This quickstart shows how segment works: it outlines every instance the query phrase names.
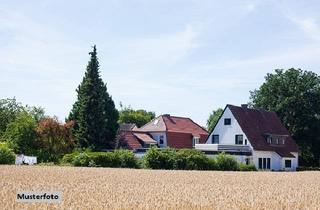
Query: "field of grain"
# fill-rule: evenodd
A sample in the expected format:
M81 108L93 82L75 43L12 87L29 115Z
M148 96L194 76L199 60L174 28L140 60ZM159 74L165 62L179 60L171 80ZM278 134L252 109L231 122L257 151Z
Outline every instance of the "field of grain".
M148 170L94 168L56 167L33 166L0 166L0 203L1 209L127 209L255 209L320 209L320 172L297 172L293 173L277 172L226 172L192 171L170 171ZM16 195L18 191L63 191L63 200L60 204L16 203Z

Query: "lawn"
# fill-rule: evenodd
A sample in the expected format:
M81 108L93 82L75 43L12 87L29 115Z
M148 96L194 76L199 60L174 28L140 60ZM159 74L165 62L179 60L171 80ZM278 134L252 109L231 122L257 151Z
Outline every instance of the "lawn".
M94 168L59 167L53 166L0 166L0 206L5 209L59 209L169 209L278 209L320 209L320 172L229 172L207 171L176 171L154 170ZM16 203L17 191L63 191L63 202L59 204Z

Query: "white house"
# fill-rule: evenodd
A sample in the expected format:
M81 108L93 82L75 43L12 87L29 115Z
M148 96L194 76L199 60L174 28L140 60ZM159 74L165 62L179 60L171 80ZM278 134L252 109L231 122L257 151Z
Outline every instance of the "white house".
M287 130L282 124L275 112L271 112L260 109L252 109L247 107L247 105L243 105L240 107L231 105L227 105L212 132L209 136L205 144L196 144L195 148L204 152L209 155L215 155L223 151L234 156L239 161L247 164L252 163L260 170L286 170L295 171L298 165L298 148L295 142L292 138Z

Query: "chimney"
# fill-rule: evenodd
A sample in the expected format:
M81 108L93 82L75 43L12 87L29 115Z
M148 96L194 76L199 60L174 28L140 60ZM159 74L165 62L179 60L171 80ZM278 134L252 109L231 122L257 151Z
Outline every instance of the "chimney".
M241 104L241 107L244 108L248 108L248 104Z

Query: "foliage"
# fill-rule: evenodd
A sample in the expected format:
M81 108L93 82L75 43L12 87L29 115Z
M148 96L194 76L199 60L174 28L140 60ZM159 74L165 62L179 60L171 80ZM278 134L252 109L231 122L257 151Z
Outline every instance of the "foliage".
M78 154L80 155L75 156L74 160L72 162L74 166L89 166L90 161L91 163L91 157L90 159L89 155L84 152L82 153Z
M28 155L33 155L35 154L36 146L35 142L36 140L36 134L35 130L37 126L37 124L35 120L31 115L26 112L22 112L17 115L17 116L15 120L9 123L5 132L3 136L3 139L8 142L9 146L13 149L15 153L20 153Z
M223 152L216 157L216 162L217 168L218 170L227 171L234 171L238 170L238 162L230 155L228 155Z
M93 47L93 52L90 52L91 58L88 64L83 80L77 89L77 100L74 104L69 116L69 120L75 121L75 125L72 130L76 139L78 148L87 148L89 147L95 150L103 148L114 148L114 140L118 127L118 123L117 123L119 116L112 99L108 94L106 85L103 81L100 76L96 47Z
M119 113L119 123L133 123L140 127L151 121L151 120L155 118L155 113L141 109L137 110L135 110L130 107L122 107L122 105L121 104L121 109Z
M172 149L161 149L161 150L154 148L150 148L147 152L144 157L145 166L148 168L157 169L166 169L189 170L215 170L215 160L211 158L206 157L202 152L196 150L190 149L184 149L176 151Z
M257 171L257 170L254 164L249 164L249 165L242 163L238 163L238 170L241 171Z
M216 110L212 111L212 112L209 116L208 120L207 121L207 129L209 132L213 132L212 131L214 128L219 119L223 112L223 109L219 108Z
M14 164L15 160L15 156L14 152L10 149L6 143L0 143L0 164Z
M147 168L158 169L173 169L175 168L176 160L176 153L174 150L170 149L165 149L159 150L154 147L151 147L146 153L144 157L145 164Z
M52 117L44 117L39 123L36 129L37 135L37 147L39 148L38 155L38 160L46 162L57 162L59 158L60 158L65 154L71 152L74 146L74 140L71 131L72 125L73 127L73 122L68 122L65 124L61 124L56 117L50 118Z
M215 163L214 159L208 158L200 151L192 149L183 149L177 151L175 167L175 169L184 170L214 170L215 168Z
M300 69L289 69L285 71L280 69L276 69L274 74L267 74L265 81L257 90L251 92L251 105L257 108L263 108L271 111L275 111L294 138L299 147L301 160L300 161L301 165L312 166L319 165L320 155L320 77L316 74L310 71L303 71Z
M116 150L112 152L76 152L69 154L64 155L62 159L62 163L64 164L69 163L73 164L75 166L98 167L102 167L125 168L138 168L138 163L132 151L124 150Z
M9 124L15 120L20 113L26 112L31 116L38 122L43 116L44 118L44 109L40 107L28 106L23 106L21 102L17 102L15 98L11 99L0 99L0 137L2 136L7 128L8 124Z
M299 168L298 166L296 170L299 171L320 171L320 167L311 167L299 166Z

